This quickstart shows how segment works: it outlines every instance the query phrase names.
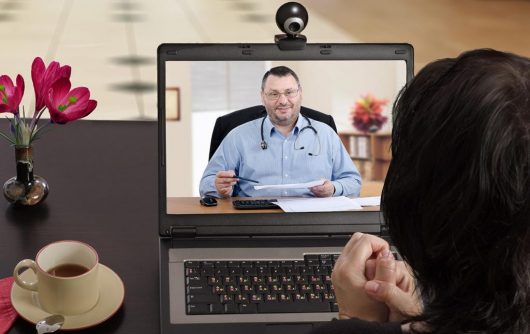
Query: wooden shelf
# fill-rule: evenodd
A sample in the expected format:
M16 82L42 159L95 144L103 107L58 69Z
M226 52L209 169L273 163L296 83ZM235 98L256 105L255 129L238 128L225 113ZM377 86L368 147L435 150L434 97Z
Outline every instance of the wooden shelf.
M391 133L379 133L367 134L351 132L344 132L339 134L340 139L353 160L356 164L364 180L375 181L383 181L387 173L391 158L390 144L391 144Z

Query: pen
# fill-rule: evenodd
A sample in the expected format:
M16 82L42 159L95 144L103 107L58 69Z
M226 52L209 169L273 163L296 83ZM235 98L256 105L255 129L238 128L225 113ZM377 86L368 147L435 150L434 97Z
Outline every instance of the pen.
M259 181L257 181L250 179L235 175L234 178L236 178L240 180L246 181L248 182L259 183Z

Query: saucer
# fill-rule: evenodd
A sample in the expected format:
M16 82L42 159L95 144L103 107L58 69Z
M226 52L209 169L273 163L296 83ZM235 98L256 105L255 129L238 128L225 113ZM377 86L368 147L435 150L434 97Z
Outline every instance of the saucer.
M82 314L74 315L65 315L65 322L61 329L66 330L80 329L94 326L105 321L109 318L119 309L123 302L124 298L124 286L122 281L118 275L112 270L103 264L99 264L99 274L100 293L98 302L92 309ZM41 309L38 299L38 294L20 287L14 282L11 292L11 301L14 308L21 317L32 323L36 323L51 314ZM28 269L19 276L24 280L31 281L36 277L32 270Z

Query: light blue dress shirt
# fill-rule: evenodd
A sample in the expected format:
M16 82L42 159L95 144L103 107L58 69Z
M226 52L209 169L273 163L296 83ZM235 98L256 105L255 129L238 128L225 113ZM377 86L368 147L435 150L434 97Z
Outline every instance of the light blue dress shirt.
M359 196L361 185L361 177L337 134L327 124L310 119L311 124L318 133L317 134L309 128L300 131L309 124L305 117L299 116L296 125L286 138L276 130L268 117L264 120L263 131L264 137L268 147L264 151L261 147L261 125L263 117L243 124L233 129L224 139L206 167L200 183L200 196L208 195L219 197L215 185L215 177L217 172L224 170L234 170L236 175L258 181L262 185L304 183L321 179L331 180L335 187L334 196ZM254 190L256 184L240 180L234 187L232 196L251 197L263 196L270 197L315 196L309 189L270 189Z

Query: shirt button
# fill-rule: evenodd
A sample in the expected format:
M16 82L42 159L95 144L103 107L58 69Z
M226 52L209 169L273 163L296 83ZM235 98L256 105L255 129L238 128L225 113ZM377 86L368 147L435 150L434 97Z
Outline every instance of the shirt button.
M288 174L285 174L285 177L288 177Z
M286 159L288 159L288 156L283 157Z

